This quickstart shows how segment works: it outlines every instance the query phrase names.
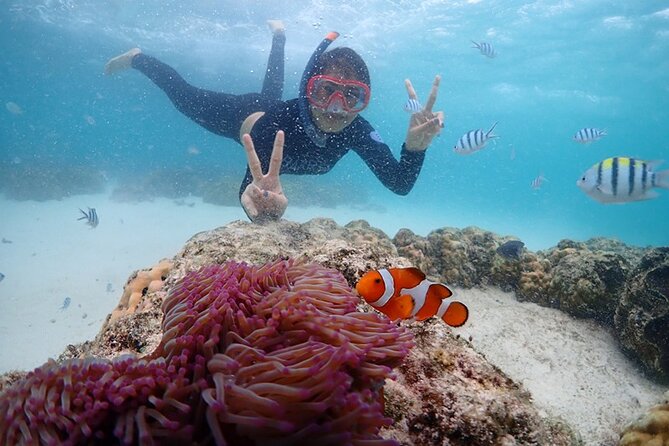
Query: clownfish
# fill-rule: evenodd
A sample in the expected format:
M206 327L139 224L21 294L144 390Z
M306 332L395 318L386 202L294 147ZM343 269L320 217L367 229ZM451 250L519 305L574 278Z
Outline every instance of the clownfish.
M394 268L375 270L365 273L356 285L356 291L368 303L386 315L392 320L414 318L421 321L436 315L451 327L460 327L468 320L468 309L463 303L447 299L453 295L451 290L445 285L428 280L423 272L413 266L409 268Z

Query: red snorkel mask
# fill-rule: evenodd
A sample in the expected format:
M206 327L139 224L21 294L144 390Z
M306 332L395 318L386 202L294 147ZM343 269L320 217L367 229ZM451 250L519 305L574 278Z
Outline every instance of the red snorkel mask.
M360 81L341 79L325 75L315 75L310 78L306 87L306 96L309 103L313 106L328 112L337 113L357 113L363 110L368 105L370 97L370 87Z

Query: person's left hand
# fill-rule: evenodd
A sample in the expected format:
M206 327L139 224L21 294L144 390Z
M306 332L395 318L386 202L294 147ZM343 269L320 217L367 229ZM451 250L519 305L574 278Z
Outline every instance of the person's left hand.
M444 124L444 115L443 111L431 112L436 100L441 77L436 75L430 94L426 103L422 110L412 114L410 120L409 127L405 141L405 146L408 151L424 151L429 145L434 137L439 134ZM411 99L417 100L417 95L409 79L405 79L405 83L410 100Z
M249 169L252 175L253 181L245 189L241 197L241 203L252 221L259 222L270 220L278 220L284 213L288 203L287 198L283 193L279 178L280 169L282 162L284 142L284 131L278 131L275 138L273 149L267 174L263 174L261 163L255 150L250 134L244 134L242 140L247 156Z

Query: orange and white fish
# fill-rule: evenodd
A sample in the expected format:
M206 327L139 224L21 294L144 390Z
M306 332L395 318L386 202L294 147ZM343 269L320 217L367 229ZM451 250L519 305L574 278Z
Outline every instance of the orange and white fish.
M356 285L356 290L364 299L368 303L386 315L392 320L414 318L421 321L436 315L451 327L460 327L468 320L468 308L460 302L448 299L453 295L452 291L445 285L428 280L423 272L413 266L409 268L394 268L375 270L365 273Z

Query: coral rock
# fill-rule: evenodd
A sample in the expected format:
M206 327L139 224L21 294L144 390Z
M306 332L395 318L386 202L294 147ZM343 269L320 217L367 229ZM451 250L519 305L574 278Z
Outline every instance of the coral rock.
M629 424L623 431L618 446L669 446L669 404L662 404L653 407L645 414L637 420Z
M282 257L302 257L339 270L350 284L356 283L362 272L379 265L398 264L398 253L391 240L382 231L370 227L368 223L361 221L354 221L342 228L333 219L317 218L301 224L283 220L262 225L239 221L230 223L224 227L198 234L190 239L182 250L176 257L176 270L174 276L180 277L187 271L208 263L220 263L229 259L257 263L262 263Z
M615 313L615 327L621 344L628 354L639 361L647 371L665 381L669 380L669 248L658 248L650 251L642 258L639 264L632 274L625 292Z
M417 345L409 354L405 362L400 366L397 381L387 383L385 388L386 414L395 420L394 424L382 431L384 437L398 439L404 445L416 446L447 445L542 445L563 446L579 444L577 438L568 426L558 420L542 418L532 403L530 395L471 348L464 340L454 337L445 326L438 321L421 324L415 323L410 326L416 334Z
M474 227L469 227L461 230L447 227L430 232L426 238L419 237L407 230L403 230L398 233L394 240L398 247L399 254L408 258L428 275L441 277L443 281L453 285L469 287L487 284L488 280L496 255L495 250L500 244L499 239L493 233Z
M112 323L124 316L131 314L135 312L143 297L150 291L154 292L160 290L167 275L174 264L168 260L163 260L153 267L149 269L136 272L128 281L124 287L123 293L118 305L109 318L108 323Z
M518 286L516 293L519 301L530 301L545 306L555 306L550 293L550 286L552 277L551 272L551 266L550 262L534 253L528 253L524 255L522 267L518 281Z
M613 252L592 251L583 245L571 245L559 244L557 248L549 253L548 258L552 265L552 276L549 295L552 295L558 308L574 316L584 318L592 318L607 326L612 323L615 310L623 293L630 265L621 255Z

